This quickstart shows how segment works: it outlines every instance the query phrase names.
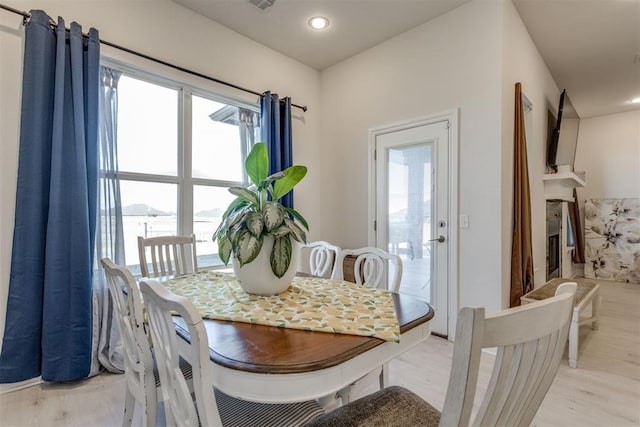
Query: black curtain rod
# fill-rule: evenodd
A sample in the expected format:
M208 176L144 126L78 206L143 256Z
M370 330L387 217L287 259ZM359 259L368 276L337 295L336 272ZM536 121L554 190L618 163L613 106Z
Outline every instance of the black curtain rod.
M184 68L150 56L133 50L110 42L102 39L100 39L100 43L156 63L172 68L179 71L205 79L242 91L253 94L261 97L262 93L233 84L201 73ZM19 10L0 3L0 8L23 17L23 24L26 24L27 20L32 16L28 12ZM305 113L307 110L307 105L302 106L292 103L292 106L300 109Z

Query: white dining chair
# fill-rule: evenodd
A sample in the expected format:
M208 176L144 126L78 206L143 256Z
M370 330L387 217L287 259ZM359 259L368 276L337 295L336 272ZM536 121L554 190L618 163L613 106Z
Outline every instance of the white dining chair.
M171 293L154 279L142 280L140 286L148 316L161 381L168 386L162 388L167 426L206 426L210 427L227 426L300 426L324 413L323 409L316 401L282 404L265 404L245 401L226 395L213 387L214 367L210 359L207 332L202 318L193 304L189 299ZM178 368L178 337L172 315L181 316L189 333L188 350L193 372L195 403L186 385L185 378Z
M314 276L325 278L330 278L332 275L335 262L341 251L340 247L324 241L316 241L301 245L302 250L308 252L309 256L308 259L309 273Z
M122 426L131 426L136 402L142 407L143 425L150 426L156 426L157 402L161 395L157 390L160 385L160 381L154 360L147 328L144 321L142 301L137 283L129 270L114 263L108 258L104 258L100 261L104 269L114 310L113 315L117 323L124 348L124 363L126 382L125 404ZM192 375L190 365L181 359L180 366L186 378L190 381Z
M353 276L355 283L366 287L387 289L395 293L399 292L403 269L401 258L397 255L392 254L375 247L365 247L357 249L342 249L336 258L332 276L333 280L344 280L348 273ZM359 396L373 377L377 377L380 390L388 385L388 362L338 392L344 404L350 402L353 396ZM347 271L345 266L347 258L350 262ZM391 268L392 278L387 277Z
M138 236L138 246L141 276L146 277L177 276L182 274L193 273L198 270L196 248L196 239L194 233L190 236L160 236L148 238Z
M402 261L398 255L392 254L375 247L365 247L357 249L342 249L336 258L335 264L333 270L333 279L340 280L345 280L345 258L350 257L355 258L353 266L353 276L356 283L364 286L376 288L385 288L397 293L399 290L403 272ZM392 272L392 279L387 276L390 268Z
M309 423L307 427L380 426L390 427L427 426L529 426L557 373L565 347L574 303L575 285L573 290L568 286L549 299L506 310L494 315L485 316L485 308L462 307L458 315L453 358L449 382L442 412L409 390L398 386L389 387L341 407ZM472 423L470 421L475 395L482 348L498 348L489 383Z

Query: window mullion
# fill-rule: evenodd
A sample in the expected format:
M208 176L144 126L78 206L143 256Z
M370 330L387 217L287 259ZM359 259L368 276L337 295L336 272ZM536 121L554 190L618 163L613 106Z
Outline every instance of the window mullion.
M121 180L145 182L163 183L180 184L179 176L150 174L144 173L128 172L118 171L118 178Z
M181 182L179 189L179 232L183 235L190 235L194 232L193 221L193 192L192 169L192 114L191 91L187 88L183 88L180 93L179 108L179 150L178 157Z

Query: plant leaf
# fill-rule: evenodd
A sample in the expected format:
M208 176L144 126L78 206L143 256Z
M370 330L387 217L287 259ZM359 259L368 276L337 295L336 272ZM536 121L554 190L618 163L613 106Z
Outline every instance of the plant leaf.
M262 213L265 225L267 232L270 232L277 227L281 225L285 217L285 211L282 205L272 202L267 202L263 209Z
M253 191L248 188L242 187L229 187L228 191L239 198L244 199L253 204L259 207L259 196Z
M284 177L277 179L274 183L272 194L272 198L274 201L279 199L291 191L297 183L303 179L307 172L307 166L295 165L284 170Z
M306 243L306 234L302 228L297 225L297 223L289 218L284 218L284 224L290 231L293 238L297 241L302 243Z
M219 256L225 265L228 265L229 260L232 250L232 246L231 242L229 238L226 237L218 239L218 244Z
M241 233L242 231L246 231L246 227L245 227L243 222L239 222L229 227L226 237L230 240L233 246L234 250L234 251Z
M284 177L285 173L281 171L270 175L261 182L258 186L260 190L264 190L269 189L271 183Z
M212 238L213 240L217 240L219 237L223 237L227 234L229 229L233 224L229 217L235 217L235 213L248 205L248 202L245 200L240 198L236 198L229 206L222 216L222 220L215 231Z
M261 142L255 144L245 161L245 169L249 177L254 184L258 186L268 176L269 164L267 145Z
M250 205L248 201L242 198L236 197L238 198L234 199L227 208L222 217L224 219L226 219L237 211L240 210L245 207Z
M292 245L289 236L274 239L274 244L271 253L270 260L272 271L279 279L285 274L289 267L291 261L292 251Z
M252 262L257 256L261 249L263 241L262 238L257 238L247 231L245 229L239 236L236 244L234 248L234 255L239 262L241 267L245 264Z
M261 214L257 212L253 212L248 214L245 220L245 224L249 232L256 237L260 237L262 233L264 227L263 218Z
M227 225L226 224L226 219L223 219L214 232L212 236L212 240L216 241L217 240L221 237L225 237L227 233L228 229Z
M305 218L298 212L295 209L291 208L285 207L285 211L290 214L298 221L302 224L307 231L309 230L309 227L307 222Z
M270 232L269 235L275 238L278 238L283 237L291 233L291 231L287 226L283 224Z

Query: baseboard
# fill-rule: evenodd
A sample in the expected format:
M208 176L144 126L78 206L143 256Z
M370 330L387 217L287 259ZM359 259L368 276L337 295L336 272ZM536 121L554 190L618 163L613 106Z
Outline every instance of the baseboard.
M41 377L38 377L19 382L14 383L10 383L0 384L0 395L20 390L25 388L34 386L42 383L43 382Z

